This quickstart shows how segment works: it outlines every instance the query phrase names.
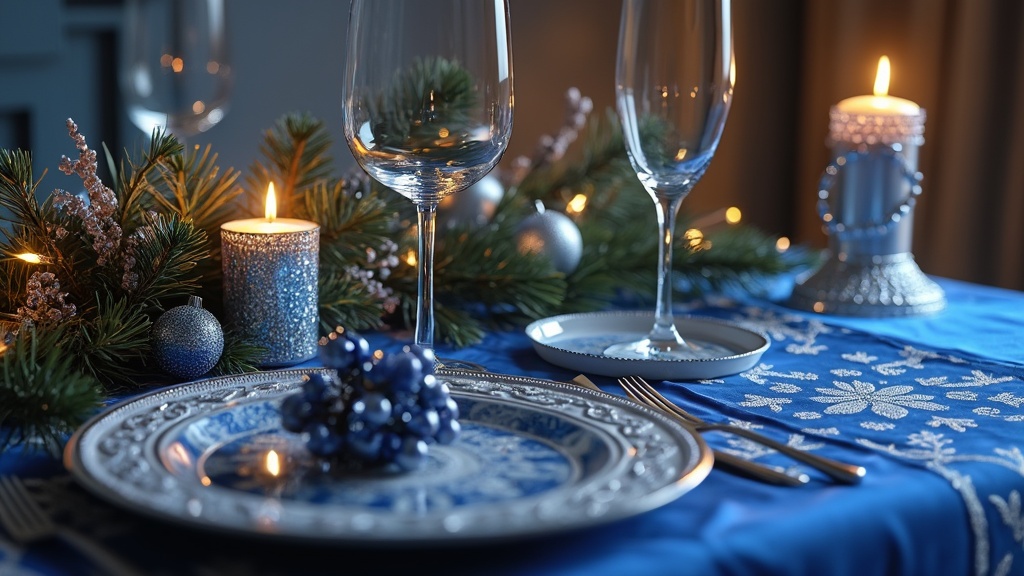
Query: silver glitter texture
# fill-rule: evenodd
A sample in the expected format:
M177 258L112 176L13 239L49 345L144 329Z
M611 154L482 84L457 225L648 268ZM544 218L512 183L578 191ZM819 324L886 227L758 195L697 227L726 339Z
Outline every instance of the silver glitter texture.
M220 323L214 315L202 307L202 299L196 296L190 296L188 304L169 309L156 319L152 327L150 337L152 350L159 366L167 373L186 380L191 380L207 374L216 364L223 352L224 338Z
M228 324L239 332L241 336L266 349L267 353L260 365L265 368L294 365L313 358L317 353L318 329L318 277L319 227L311 230L270 234L245 233L221 229L224 309Z

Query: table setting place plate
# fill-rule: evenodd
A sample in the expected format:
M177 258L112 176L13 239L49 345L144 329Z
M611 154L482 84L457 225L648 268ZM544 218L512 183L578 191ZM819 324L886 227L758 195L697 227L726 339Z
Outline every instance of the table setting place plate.
M384 469L334 471L307 452L301 436L281 428L279 407L283 398L300 388L307 371L292 369L213 378L156 390L110 407L81 426L67 443L64 464L78 483L103 499L132 511L174 523L236 535L288 539L309 543L381 545L491 542L550 534L599 525L637 515L672 502L702 482L711 469L713 456L701 437L654 411L612 394L588 390L572 384L523 377L441 369L435 376L448 383L460 412L461 434L449 445L431 444L426 465L410 473Z
M630 358L607 355L604 351L614 344L642 339L650 332L654 319L653 312L627 311L567 314L534 321L524 329L539 356L552 364L585 373L616 377L631 375L660 380L696 380L716 378L739 373L755 366L771 343L767 335L724 320L694 316L675 316L676 329L685 340L709 344L723 352L709 357L661 359Z

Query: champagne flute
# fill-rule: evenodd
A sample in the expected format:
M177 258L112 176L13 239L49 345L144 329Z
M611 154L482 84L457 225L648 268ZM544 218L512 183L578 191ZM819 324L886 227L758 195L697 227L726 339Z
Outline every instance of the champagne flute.
M131 121L148 136L158 127L172 134L182 143L219 123L226 113L232 89L233 76L229 59L223 0L127 0L125 8L125 39L120 65L121 92Z
M646 338L614 344L605 350L605 355L633 359L670 360L723 357L734 353L719 345L682 338L673 318L671 270L676 217L682 202L703 175L715 154L731 104L735 70L733 62L730 0L624 0L621 17L616 74L616 104L630 162L643 186L655 202L659 239L657 302L653 326Z
M513 87L508 0L353 0L350 9L343 101L345 137L357 162L371 177L414 202L418 213L418 286L415 344L433 351L434 328L433 271L436 209L440 200L477 182L494 168L507 148L513 125Z

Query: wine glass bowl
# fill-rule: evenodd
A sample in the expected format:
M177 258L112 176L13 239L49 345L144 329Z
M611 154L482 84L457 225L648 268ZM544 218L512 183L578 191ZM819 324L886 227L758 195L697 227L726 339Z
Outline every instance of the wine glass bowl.
M148 135L155 129L164 129L183 141L208 130L222 120L227 111L233 84L233 73L229 58L223 0L127 0L125 7L125 33L119 73L122 96L130 119L141 130Z
M432 350L434 334L433 295L434 229L438 202L475 184L495 167L506 150L511 135L513 112L512 55L507 0L484 2L476 0L353 0L350 10L343 96L344 134L357 163L374 179L412 201L417 208L418 256L418 287L415 344Z
M735 71L732 48L730 0L623 0L616 70L616 108L630 162L640 181L655 203L659 237L658 287L654 324L647 338L614 344L605 350L605 355L624 358L669 360L718 357L731 354L729 350L714 344L682 339L673 317L671 272L676 218L681 204L706 171L716 151L731 105Z

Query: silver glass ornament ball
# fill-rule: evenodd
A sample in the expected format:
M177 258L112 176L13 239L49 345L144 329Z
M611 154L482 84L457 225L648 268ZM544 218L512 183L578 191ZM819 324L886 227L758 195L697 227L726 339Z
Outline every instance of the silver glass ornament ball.
M449 229L463 226L478 228L485 226L492 220L505 193L503 185L497 176L492 173L486 175L480 180L465 190L458 193L447 196L439 203L437 211L438 226Z
M187 380L195 379L206 374L215 366L223 351L224 343L224 335L220 323L213 314L202 307L202 298L191 296L187 305L177 306L166 311L155 321L151 330L150 341L153 353L160 368L169 374Z
M517 247L520 253L541 254L548 257L556 270L565 274L569 274L576 270L582 257L583 243L581 232L575 222L566 215L556 211L546 210L538 200L537 212L526 217L517 228Z

